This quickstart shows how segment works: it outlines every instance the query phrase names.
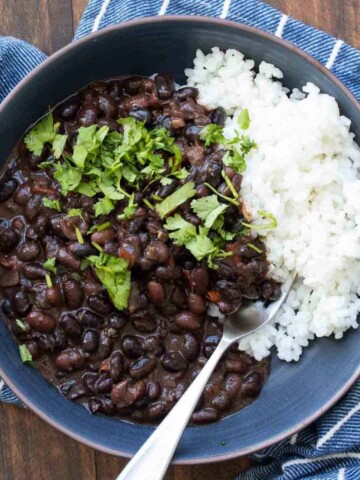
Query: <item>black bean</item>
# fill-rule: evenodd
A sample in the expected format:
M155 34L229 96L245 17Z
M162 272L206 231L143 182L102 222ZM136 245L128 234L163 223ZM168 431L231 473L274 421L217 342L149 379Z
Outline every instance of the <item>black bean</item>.
M136 401L144 396L146 392L146 387L145 383L141 380L134 383L127 379L113 386L111 392L111 399L117 406L121 408L130 406Z
M34 242L23 242L19 247L17 253L18 259L25 262L29 262L34 260L37 259L40 254L40 247L38 243Z
M149 381L147 385L147 389L146 394L149 400L156 400L160 397L161 393L161 386L159 382L151 380L152 381Z
M220 341L220 336L218 335L211 335L206 337L204 344L204 354L206 358L210 358L210 357L216 348Z
M82 126L87 127L96 123L97 119L96 106L92 103L89 102L82 107L80 109L77 114L77 122Z
M71 100L61 107L60 112L61 117L65 120L72 120L75 116L80 106L80 101L77 99L71 99Z
M233 397L238 394L239 391L241 386L241 378L238 374L232 373L226 377L225 388L231 397Z
M42 209L42 196L40 195L32 195L27 203L25 207L25 215L30 222L35 221L35 220L39 215Z
M116 234L114 229L111 227L109 227L101 231L97 231L91 234L91 242L103 246L107 242L116 238Z
M41 352L38 344L35 340L32 340L26 343L27 348L31 355L33 360L35 360L39 358Z
M222 107L218 107L214 110L213 110L210 116L211 120L212 123L217 124L224 127L227 116L224 108Z
M194 313L198 314L202 314L206 312L207 306L206 300L203 296L190 292L188 298L188 306L190 310Z
M191 418L194 423L200 423L213 422L217 420L219 415L217 410L213 408L208 407L208 408L203 409L193 413Z
M99 333L94 330L88 329L84 331L82 341L82 347L85 352L89 353L93 353L97 351L99 342Z
M152 118L151 113L148 109L139 107L138 108L134 108L129 111L129 116L134 118L139 121L145 123L145 125L150 125L151 123Z
M96 380L94 384L94 388L97 393L102 394L107 393L111 391L113 385L113 381L112 380L109 376L105 375L101 376Z
M71 372L76 369L81 369L84 364L84 358L81 351L78 349L73 348L64 351L58 354L55 360L55 366L61 370Z
M221 392L221 393L215 396L211 401L211 405L215 408L219 410L224 410L228 408L231 402L231 400L228 393L226 392Z
M23 290L18 290L15 294L12 300L12 303L13 309L18 315L22 317L26 315L32 307L29 297Z
M73 339L77 339L80 338L82 332L82 328L80 323L78 321L74 315L67 313L60 317L59 324L65 332L68 337Z
M157 92L160 99L165 100L171 98L173 94L175 89L175 85L173 77L172 77L168 75L165 75L157 74L154 79Z
M4 299L1 304L1 308L4 314L9 318L12 318L16 315L15 314L11 306L11 303L9 299Z
M11 250L18 243L19 239L19 237L17 233L10 227L0 230L0 248L3 252L7 252Z
M108 315L113 309L113 307L109 299L105 298L104 296L98 295L93 295L87 298L87 300L88 306L97 313L103 315Z
M183 355L186 359L187 360L191 362L195 360L197 357L200 349L200 345L198 340L196 336L195 335L191 333L187 333L184 337L183 345L181 351Z
M83 301L84 297L84 292L81 283L75 279L67 275L64 275L61 280L61 283L67 307L71 310L75 309L80 307Z
M57 328L54 332L55 344L55 348L58 350L62 350L66 348L68 343L67 338L65 333L61 328Z
M80 259L73 255L67 247L61 247L57 253L56 257L58 261L59 262L69 268L73 270L77 271L80 269L80 265L81 263Z
M264 299L272 301L275 301L280 297L281 293L281 286L273 281L269 280L266 280L261 284L260 289L261 294Z
M208 290L210 281L209 271L205 268L195 268L190 274L190 284L192 289L194 293L200 294L204 294Z
M241 387L241 392L243 395L250 396L254 396L258 395L261 389L262 385L262 377L260 373L254 372L252 372L244 376L243 381Z
M152 353L158 357L162 355L163 354L165 349L164 348L163 340L157 335L149 335L145 337L144 346L147 352L148 352Z
M115 382L119 381L121 375L123 371L123 364L124 364L122 355L120 351L114 351L111 356L110 361L110 371L109 371L111 379Z
M99 412L104 414L107 415L113 415L115 412L115 407L113 403L110 399L106 398L103 398L93 397L89 400L88 404L89 410L93 413Z
M143 333L150 333L155 331L156 329L156 323L151 317L144 315L143 315L136 317L132 317L132 322L135 328L139 331Z
M198 91L196 88L192 87L183 87L176 91L174 96L177 100L182 101L184 101L189 98L196 100L196 99L198 95Z
M102 318L90 311L85 309L81 309L81 310L77 312L77 315L79 320L82 325L93 328L99 328L99 327L102 322Z
M35 240L45 235L45 233L49 225L50 220L48 216L46 215L39 215L32 226L27 229L26 236L30 239Z
M122 349L124 353L128 358L133 359L137 359L141 357L144 353L144 350L136 336L132 335L125 335L122 339L121 343Z
M27 315L26 319L30 326L35 329L42 332L51 332L56 326L56 321L54 317L47 313L43 312L39 310L33 310Z
M158 240L155 241L149 244L145 251L145 258L148 260L158 263L166 263L169 257L169 249L167 245L163 242Z
M115 312L111 313L106 322L107 326L112 328L116 330L119 330L126 324L127 320L125 316L116 310Z
M3 180L0 185L0 202L4 202L10 198L13 194L17 188L18 184L17 180L14 178L8 178L10 179Z
M200 127L193 124L188 124L185 129L184 132L184 134L185 138L186 138L192 142L196 142L199 138L199 135L202 129Z
M162 284L158 282L154 281L151 281L147 283L147 287L148 295L151 301L156 304L160 304L164 302L165 298L165 290Z
M170 351L165 353L161 360L162 365L164 369L168 371L173 372L185 371L187 368L187 362L183 356L179 352L175 351Z
M22 272L25 277L31 280L40 279L40 278L44 278L46 274L47 273L42 264L38 263L30 263L22 266Z
M85 395L86 393L86 389L84 385L82 383L78 382L73 385L70 391L67 395L67 398L70 400L74 400L79 398Z
M113 342L111 338L107 335L105 331L102 331L100 335L98 351L98 356L101 360L102 359L106 358L110 353L112 349Z
M152 372L156 366L157 362L156 358L144 356L134 362L131 366L129 372L130 376L137 379L145 376Z
M176 315L175 319L175 323L180 327L186 330L194 331L200 328L202 323L202 318L198 315L190 311L183 311Z
M117 116L118 112L118 108L115 101L114 100L111 96L104 93L98 96L98 107L99 111L103 113L106 117L114 118Z
M156 278L157 278L162 281L169 280L177 280L181 278L182 274L181 268L177 265L173 266L160 266L156 268L155 274Z

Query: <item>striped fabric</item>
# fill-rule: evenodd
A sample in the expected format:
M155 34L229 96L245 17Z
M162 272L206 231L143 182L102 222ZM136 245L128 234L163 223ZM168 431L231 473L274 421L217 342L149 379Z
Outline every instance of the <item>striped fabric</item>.
M141 0L90 0L79 26L75 38L79 38L110 25L144 16L181 14L213 16L240 22L263 29L296 45L332 70L352 92L360 100L360 52L344 42L300 22L257 0ZM314 424L291 438L254 455L257 462L257 466L238 476L236 480L360 480L360 381L341 401ZM46 57L43 53L26 43L9 37L0 37L0 101L4 98L19 81L24 76ZM0 380L0 400L7 402L20 402Z

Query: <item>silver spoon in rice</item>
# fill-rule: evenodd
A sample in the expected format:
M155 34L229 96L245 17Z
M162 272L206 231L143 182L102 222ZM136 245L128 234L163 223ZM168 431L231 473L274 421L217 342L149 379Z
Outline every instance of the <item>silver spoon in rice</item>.
M223 334L219 344L199 374L176 404L139 450L116 480L161 480L165 474L184 430L195 408L205 386L221 357L232 344L246 336L255 332L273 319L288 296L296 277L294 272L282 288L282 293L280 298L265 308L263 303L259 301L240 309L226 316L224 323Z

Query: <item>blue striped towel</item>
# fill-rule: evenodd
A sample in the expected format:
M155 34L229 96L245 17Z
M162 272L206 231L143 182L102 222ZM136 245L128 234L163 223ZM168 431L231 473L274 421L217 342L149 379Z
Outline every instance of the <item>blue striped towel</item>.
M359 100L360 96L360 52L344 42L300 22L257 0L141 0L90 0L79 26L75 38L79 38L104 27L143 16L182 14L213 16L240 22L266 30L293 43L325 65L334 72ZM360 480L360 381L341 401L314 424L287 440L273 446L253 456L257 461L257 466L238 476L236 480L297 480L301 479L316 480ZM42 52L26 43L9 37L0 37L0 101L4 98L19 81L24 76L46 58ZM9 389L0 380L0 400L8 402L19 402Z

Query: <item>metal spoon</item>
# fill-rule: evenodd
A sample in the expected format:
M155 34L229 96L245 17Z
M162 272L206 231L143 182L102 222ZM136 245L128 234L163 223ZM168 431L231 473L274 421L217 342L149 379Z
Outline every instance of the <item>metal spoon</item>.
M265 308L262 302L258 301L227 316L224 321L223 335L219 344L199 374L177 403L139 450L116 480L161 480L165 474L184 430L197 404L199 398L208 380L225 351L235 342L259 329L271 320L277 313L279 309L286 299L296 277L295 272L284 285L280 299Z

